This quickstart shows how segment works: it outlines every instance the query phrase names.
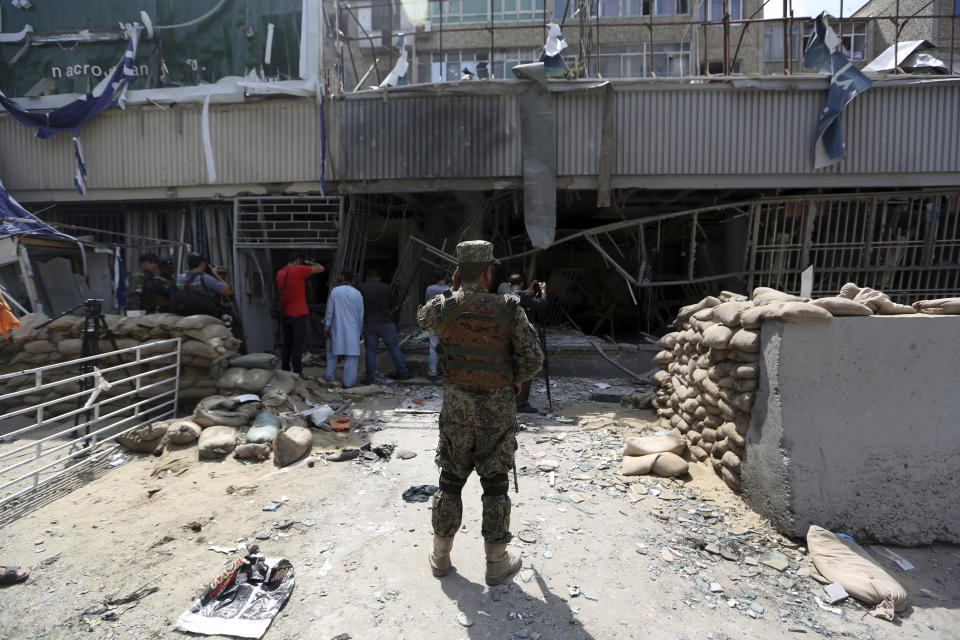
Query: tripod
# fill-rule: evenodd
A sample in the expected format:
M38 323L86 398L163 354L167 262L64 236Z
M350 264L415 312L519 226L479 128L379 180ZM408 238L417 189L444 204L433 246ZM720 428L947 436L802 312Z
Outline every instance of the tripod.
M119 350L115 335L109 327L102 311L103 299L89 299L55 316L37 327L42 328L56 320L83 307L84 315L84 321L81 346L81 358L88 358L99 354L101 332L109 341L114 351ZM82 376L79 384L81 392L88 391L93 387L92 374L95 367L92 361L86 360L80 363L79 371ZM80 423L81 418L89 424L92 408L74 415L74 429L69 436L73 439L79 438L79 432L76 428ZM84 398L82 394L78 399L78 409L83 407ZM89 436L91 427L87 424L85 428L85 436ZM90 446L89 440L84 440L83 449Z

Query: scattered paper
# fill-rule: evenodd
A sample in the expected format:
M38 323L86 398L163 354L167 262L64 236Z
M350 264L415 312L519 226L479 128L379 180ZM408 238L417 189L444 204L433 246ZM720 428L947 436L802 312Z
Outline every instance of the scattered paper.
M833 613L837 615L842 615L842 610L836 607L832 607L824 603L819 597L815 596L814 598L817 605L822 609L829 612Z
M881 553L883 555L897 564L903 571L912 571L915 567L908 560L884 546L881 546L877 548Z

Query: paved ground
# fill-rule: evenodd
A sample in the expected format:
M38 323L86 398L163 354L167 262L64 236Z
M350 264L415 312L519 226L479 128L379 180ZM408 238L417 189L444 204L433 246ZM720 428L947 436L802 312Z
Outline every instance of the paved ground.
M949 545L897 550L917 567L907 574L887 560L879 560L908 587L913 605L895 624L876 620L856 601L840 603L841 615L819 609L813 598L823 590L807 573L811 566L801 542L778 537L704 466L695 466L683 481L622 479L617 473L622 437L651 431L650 414L584 401L593 381L560 380L558 392L565 404L555 417L531 419L519 439L520 495L514 495L514 530L533 542L514 541L514 548L524 553L525 570L504 587L484 588L478 481L474 476L465 489L465 518L453 554L456 571L440 581L431 577L425 560L431 539L429 503L405 503L400 494L411 485L437 483L432 451L436 443L437 387L414 388L360 402L354 420L381 429L369 434L316 433L313 468L304 462L280 471L270 463L244 464L234 459L200 463L192 447L169 451L161 458L126 453L126 463L11 521L16 512L1 513L0 557L3 562L34 567L28 583L0 590L0 638L177 638L172 624L200 590L232 557L208 549L257 540L266 554L290 558L296 570L296 589L264 638L326 640L344 633L355 639L470 639L795 638L817 635L862 638L960 638L960 550ZM410 460L325 462L323 452L364 444L370 440L417 452ZM108 615L83 615L111 597L125 595L147 584L160 589L133 604L113 607ZM783 552L789 564L783 573L757 562L764 552ZM183 474L162 471L178 458L187 465ZM286 498L276 512L263 512L262 506ZM556 462L553 487L545 470ZM461 612L473 622L466 628L457 621ZM394 412L405 405L423 413Z

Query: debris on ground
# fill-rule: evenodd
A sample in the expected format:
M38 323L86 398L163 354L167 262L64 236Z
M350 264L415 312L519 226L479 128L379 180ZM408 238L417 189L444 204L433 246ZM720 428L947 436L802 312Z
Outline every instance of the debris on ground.
M406 502L425 502L440 489L434 485L417 485L409 488L403 492L402 497Z

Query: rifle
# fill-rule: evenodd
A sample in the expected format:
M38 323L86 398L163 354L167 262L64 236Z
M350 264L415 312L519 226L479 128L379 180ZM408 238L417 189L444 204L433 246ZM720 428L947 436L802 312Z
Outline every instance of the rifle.
M538 323L538 337L540 341L544 357L543 364L543 369L546 387L546 392L549 410L552 411L552 400L550 387L549 366L547 351L546 332L543 323Z

